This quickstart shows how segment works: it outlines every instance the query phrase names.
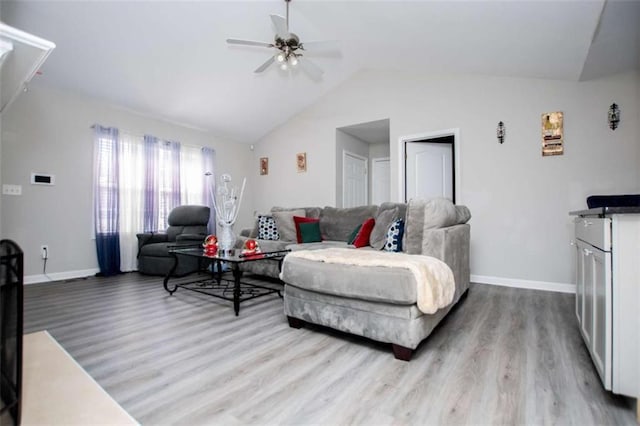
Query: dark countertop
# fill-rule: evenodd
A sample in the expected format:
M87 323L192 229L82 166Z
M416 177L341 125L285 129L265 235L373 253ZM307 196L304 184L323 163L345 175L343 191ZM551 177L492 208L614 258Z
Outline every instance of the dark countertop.
M640 214L640 206L629 206L625 207L601 207L593 208L585 210L573 211L569 213L570 215L581 216L604 216L616 214Z

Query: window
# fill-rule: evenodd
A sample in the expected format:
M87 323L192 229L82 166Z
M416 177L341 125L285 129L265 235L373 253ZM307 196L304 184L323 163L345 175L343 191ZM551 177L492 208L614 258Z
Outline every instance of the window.
M213 172L213 149L186 145L171 141L164 141L152 136L136 136L110 128L106 128L96 125L94 129L95 157L94 185L95 199L95 230L97 240L107 235L117 236L119 253L111 253L110 257L119 257L119 271L135 270L137 266L137 234L141 232L161 232L166 230L168 216L172 209L182 204L197 204L208 205L208 189L205 172ZM98 243L98 258L102 268L100 243ZM113 269L118 262L111 261Z

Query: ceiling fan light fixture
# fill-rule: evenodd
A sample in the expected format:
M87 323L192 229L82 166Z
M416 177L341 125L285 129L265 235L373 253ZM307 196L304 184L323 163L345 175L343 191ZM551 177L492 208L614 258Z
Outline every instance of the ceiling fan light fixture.
M323 73L322 69L306 58L301 63L300 58L307 49L298 36L289 30L289 4L291 0L282 0L285 2L287 11L286 18L278 15L270 15L271 20L275 30L274 42L270 43L249 40L233 39L227 39L227 43L235 45L257 46L271 49L275 49L264 63L257 68L253 73L262 73L267 69L275 62L283 72L299 67L314 80L320 79ZM309 45L318 46L326 45L328 42L313 42L308 42Z

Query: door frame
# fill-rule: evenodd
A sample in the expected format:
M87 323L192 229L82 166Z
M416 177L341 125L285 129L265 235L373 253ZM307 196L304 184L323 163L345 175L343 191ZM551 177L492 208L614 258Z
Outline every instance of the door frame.
M453 136L454 140L453 145L453 163L454 173L453 200L454 204L462 204L462 200L460 191L461 183L460 150L460 132L459 128L454 128L403 136L399 136L398 151L398 202L407 202L406 197L406 144L414 142L429 142L428 139L432 139L449 136Z
M371 184L371 202L373 202L373 194L375 178L376 169L374 166L375 163L383 161L388 161L389 163L389 181L391 178L391 170L390 168L391 164L391 160L389 156L385 157L379 157L371 158L370 176ZM391 190L391 185L389 185L389 189ZM389 199L391 198L389 193Z
M368 195L369 187L368 181L369 179L369 169L368 158L346 150L343 150L342 175L342 205L344 208L345 202L345 197L346 193L345 189L346 179L345 180L346 172L346 162L345 160L347 156L350 156L363 161L365 168L365 177L364 182L365 186L364 190L365 200L365 204L363 205L368 205L369 199L369 193Z

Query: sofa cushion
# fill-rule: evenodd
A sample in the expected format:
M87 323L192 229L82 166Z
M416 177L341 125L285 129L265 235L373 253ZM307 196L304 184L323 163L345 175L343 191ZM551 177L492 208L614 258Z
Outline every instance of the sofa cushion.
M428 200L413 199L408 202L403 243L403 251L410 254L421 254L424 236L426 231L451 226L458 223L458 212L455 205L449 200L444 198L437 198ZM464 213L462 210L459 218L464 219Z
M399 209L396 207L395 207L381 211L379 210L378 214L375 219L375 225L370 236L370 246L378 250L382 249L385 244L388 229L395 220L399 218Z
M302 243L302 236L300 230L300 224L305 223L315 222L319 222L319 219L315 218L311 218L299 216L294 216L293 218L296 230L296 239L297 243Z
M293 218L295 216L305 216L305 209L296 209L298 210L275 211L271 213L275 221L279 236L280 240L293 242L297 241L296 232L296 227Z
M311 218L319 218L322 210L320 207L305 207L289 208L274 206L271 210L271 212L288 211L300 210L301 209L306 212L302 215L299 216L305 216Z
M210 211L209 207L196 205L184 205L182 206L178 206L171 210L167 220L170 226L201 226L204 224L208 223Z
M427 201L424 206L425 210L424 217L424 229L436 229L451 226L456 224L458 219L458 214L454 204L449 200L445 198L435 198Z
M402 240L404 232L404 219L396 219L390 226L387 231L384 245L382 250L393 252L402 252Z
M469 221L471 217L471 215L470 211L467 206L460 205L456 205L457 220L456 223L459 224L463 224Z
M362 227L362 224L360 224L354 229L350 235L348 240L348 244L353 244L359 232Z
M140 249L140 256L144 256L163 257L165 258L170 257L169 252L169 246L176 246L176 242L162 242L160 243L155 243L143 245Z
M279 240L279 235L275 221L272 216L262 216L262 215L258 217L258 239L267 240Z
M320 232L319 221L314 221L312 222L300 223L299 228L301 236L302 243L306 243L321 242L322 240L321 234Z
M370 236L373 229L375 225L375 219L371 218L367 218L369 219L365 220L360 229L352 244L357 248L369 246Z
M398 209L398 218L406 219L407 203L389 202L384 202L379 206L375 217L379 216L382 212L396 208Z
M322 234L324 240L342 241L347 242L351 233L356 226L363 223L368 218L374 217L377 211L377 206L372 205L370 206L364 206L349 208L336 208L327 206L322 211L320 218L320 227Z

